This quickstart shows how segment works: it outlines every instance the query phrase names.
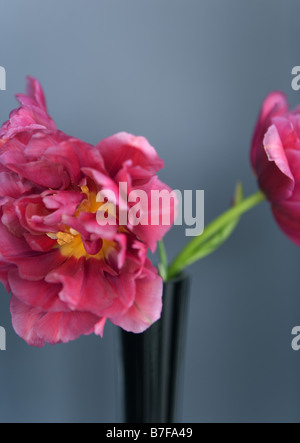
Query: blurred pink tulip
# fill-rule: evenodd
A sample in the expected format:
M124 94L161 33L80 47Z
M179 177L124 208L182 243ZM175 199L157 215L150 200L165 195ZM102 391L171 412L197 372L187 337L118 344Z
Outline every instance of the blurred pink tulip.
M252 142L251 157L252 165L258 178L259 185L261 189L271 203L274 216L280 227L287 236L300 247L300 107L290 112L286 98L281 92L273 92L264 101Z

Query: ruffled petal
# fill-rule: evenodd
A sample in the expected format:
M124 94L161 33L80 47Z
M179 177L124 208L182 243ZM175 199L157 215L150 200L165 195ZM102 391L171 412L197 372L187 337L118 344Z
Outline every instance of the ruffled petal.
M17 297L12 296L10 304L10 310L12 317L12 324L15 331L22 339L26 341L28 345L33 346L40 348L45 345L45 341L40 337L38 335L36 331L35 326L38 321L42 316L42 312L37 308L33 308L19 301Z
M59 299L58 295L62 285L56 284L49 284L43 280L39 281L29 281L21 278L17 270L15 270L9 272L8 280L13 295L18 298L19 301L29 306L39 308L44 311L59 312L69 311L66 305Z
M11 291L10 284L9 286L9 281L8 277L9 273L15 269L15 266L9 263L3 262L0 261L0 281L3 285L7 293L10 293Z
M124 132L112 136L100 142L97 146L104 160L106 169L111 177L114 178L126 162L131 161L133 167L137 165L140 169L140 179L141 177L141 170L143 170L143 178L147 178L151 177L161 169L164 167L164 162L160 159L155 150L144 137L138 137Z
M89 313L83 312L45 312L38 308L33 308L21 302L17 297L13 296L11 300L11 313L13 326L17 334L27 342L30 346L42 347L47 343L54 345L61 343L67 343L76 339L83 335L88 335L94 332L95 325L99 322L99 318Z
M176 217L177 203L177 199L175 194L173 195L171 189L156 177L154 177L143 189L147 195L147 206L145 206L140 202L142 208L143 216L145 223L140 222L134 227L130 222L130 216L129 219L129 225L133 233L149 247L152 252L155 252L157 244L163 238L173 225ZM155 193L159 198L154 197Z
M0 172L0 196L10 197L14 198L18 198L22 195L29 192L33 189L33 185L28 181L17 174L8 170L7 172Z
M58 189L67 189L70 184L70 179L63 167L63 165L56 163L52 163L48 161L42 160L41 161L31 162L26 163L22 164L7 164L7 167L33 183L34 183L45 188Z
M38 281L43 279L53 270L61 266L67 259L60 253L59 249L54 249L46 253L38 253L32 252L24 257L25 256L19 256L11 257L10 260L13 263L17 265L19 272L20 276L24 279L32 281Z
M8 140L23 132L36 131L42 131L51 132L56 131L56 127L53 121L47 113L45 97L39 82L31 77L28 77L27 86L27 95L18 94L17 97L21 105L21 107L11 113L9 121L4 124L0 130L0 139Z
M95 259L85 260L84 256L80 260L70 257L65 263L48 274L45 280L50 283L61 284L62 288L59 294L60 299L69 306L70 310L86 311L94 313L101 317L106 310L111 306L118 295L111 287L108 283L105 273L105 268L99 260Z
M138 333L142 333L158 320L160 319L162 310L162 303L163 283L161 277L158 276L157 271L147 259L147 265L144 274L141 278L136 280L136 290L134 303L132 305L123 315L111 317L110 320L116 325L121 327L128 332Z

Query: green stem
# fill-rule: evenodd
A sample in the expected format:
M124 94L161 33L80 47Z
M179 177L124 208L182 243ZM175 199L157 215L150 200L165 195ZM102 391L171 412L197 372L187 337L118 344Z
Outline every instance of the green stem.
M158 250L160 258L159 270L160 274L164 281L167 281L168 277L168 259L165 247L163 241L160 241L158 244Z
M188 264L191 256L195 250L196 250L227 224L250 210L266 199L263 193L259 191L259 192L244 200L239 204L228 210L206 227L202 235L194 238L180 253L169 267L167 275L169 279L176 277Z

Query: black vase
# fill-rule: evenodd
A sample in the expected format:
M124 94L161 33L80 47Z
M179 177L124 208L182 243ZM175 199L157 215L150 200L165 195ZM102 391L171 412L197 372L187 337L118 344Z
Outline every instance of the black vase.
M161 319L143 334L134 334L121 331L121 346L123 390L124 419L125 423L174 423L179 422L180 396L183 374L185 347L185 341L188 311L189 291L190 283L188 275L183 275L178 278L164 284L163 310Z

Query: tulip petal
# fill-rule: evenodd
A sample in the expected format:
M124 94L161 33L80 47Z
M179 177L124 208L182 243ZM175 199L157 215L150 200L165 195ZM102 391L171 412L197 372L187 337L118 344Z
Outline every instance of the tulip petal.
M300 179L296 183L295 189L292 197L285 201L277 203L272 203L272 211L275 218L278 224L281 229L296 245L300 246Z
M264 145L265 157L262 155L258 164L258 178L261 189L264 191L268 199L273 202L277 202L288 198L292 195L295 185L295 181L289 166L288 162L278 131L275 125L272 125L267 132L264 139Z
M140 223L135 226L131 226L132 232L141 240L146 243L149 248L152 252L155 252L157 246L157 242L161 240L171 228L173 226L176 216L177 199L176 196L171 196L172 190L158 179L156 176L144 187L144 189L149 197L148 202L148 208L143 207L143 211L144 217L148 220L148 224L144 225ZM163 198L157 200L151 195L152 191L158 193ZM153 221L153 216L157 219L155 223Z
M57 164L42 160L41 161L31 162L23 164L8 164L7 167L13 171L19 174L30 181L46 188L57 189L66 189L70 184L70 180L63 167L61 164Z
M281 229L296 245L300 247L300 219L298 218L300 213L300 205L295 206L291 207L286 206L284 207L273 204L272 207L272 211L276 221ZM294 216L298 213L298 217Z
M80 312L77 311L73 312L69 312L55 313L47 312L38 322L36 326L36 330L39 337L40 337L47 343L54 345L60 343L67 343L75 340L84 335L89 335L93 333L95 325L99 320L97 316L87 312Z
M53 249L54 245L55 247L57 243L57 241L50 238L46 235L34 235L26 233L25 232L24 237L29 245L33 251L40 252L47 252Z
M263 104L259 117L252 141L251 158L251 162L254 169L256 172L257 164L257 156L259 156L259 151L262 150L262 141L265 134L270 124L270 119L275 116L284 115L288 110L288 104L286 96L282 92L275 91L268 95Z
M292 149L286 149L285 152L286 157L291 171L295 181L297 184L300 180L300 150Z
M9 284L8 277L9 273L15 269L15 266L9 263L1 262L0 260L0 281L3 285L7 293L10 293L11 291L10 285Z
M27 342L31 346L41 347L48 343L53 345L61 343L66 343L76 339L83 335L88 335L93 333L95 325L99 322L98 317L86 312L59 312L55 313L49 312L45 312L37 308L30 307L18 300L18 298L13 296L11 300L11 310L13 326L17 334Z
M17 237L10 233L8 229L0 222L0 257L5 261L11 261L17 257L25 257L32 252L30 248L25 239Z
M152 176L157 172L164 167L164 163L158 156L155 150L144 137L138 137L124 132L112 136L100 142L97 146L104 160L106 169L112 178L116 176L119 170L122 169L124 163L130 159L132 162L133 166L137 165L145 170L146 177Z
M31 77L28 77L27 82L27 95L19 94L18 93L17 98L21 105L21 107L10 114L10 120L4 124L0 130L0 138L7 140L14 137L20 133L39 130L49 132L56 131L56 127L53 121L47 113L45 97L41 86L39 82Z
M10 309L12 317L12 324L15 331L22 339L26 341L28 345L33 346L40 348L45 345L45 341L40 337L38 335L35 329L35 326L39 319L41 318L42 314L40 310L36 308L32 308L25 304L19 301L17 297L11 296Z
M43 281L37 281L39 282L25 280L21 278L17 270L12 270L9 274L8 278L12 293L18 300L27 305L32 307L36 307L46 311L56 312L69 311L65 304L59 299L58 295L62 285L56 284L50 284Z
M36 102L36 104L46 111L47 111L46 99L41 85L39 81L34 78L28 75L27 80L27 96L29 97ZM21 102L22 105L25 102Z
M106 318L102 318L95 326L94 331L95 335L101 336L103 339L104 332L104 328L107 320Z
M124 315L118 316L111 318L112 323L123 328L125 331L136 333L142 333L158 320L160 319L162 310L162 297L163 285L161 277L158 276L156 271L148 260L147 265L147 272L144 277L136 281L136 294L134 303Z
M29 181L25 180L15 173L10 171L5 172L0 172L0 196L6 196L14 198L19 198L23 194L27 193L32 190L33 186Z
M26 232L24 228L21 224L17 213L15 205L10 201L3 205L2 212L3 214L1 220L2 222L13 235L20 238L24 235L25 231Z
M46 281L50 283L60 283L62 286L59 296L62 301L68 305L71 310L88 311L102 317L105 310L113 304L113 300L118 297L118 293L114 292L108 283L104 271L104 267L95 259L91 259L86 261L84 257L78 260L71 256L65 263L58 267L47 275Z
M16 264L18 267L19 273L22 278L32 281L38 281L43 279L53 270L60 266L66 261L66 257L62 256L59 249L54 249L46 253L37 253L31 252L31 256L29 253L24 259L24 256L11 257L10 259L12 263Z

